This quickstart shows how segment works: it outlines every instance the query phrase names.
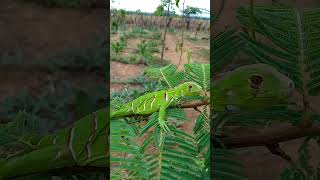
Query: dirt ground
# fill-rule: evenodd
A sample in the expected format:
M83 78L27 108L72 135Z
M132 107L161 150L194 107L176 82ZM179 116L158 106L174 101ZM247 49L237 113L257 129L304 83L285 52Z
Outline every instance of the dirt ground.
M126 86L120 83L115 83L112 81L123 81L129 78L135 77L142 74L146 66L143 65L127 64L111 61L110 66L110 72L111 82L111 92L122 90L128 86ZM183 70L183 64L187 63L186 50L187 47L190 50L191 62L205 63L209 63L209 59L204 58L203 56L199 55L199 50L209 50L209 43L202 42L198 42L194 43L189 41L189 40L184 39L184 46L185 48L182 55L180 67L179 65L178 70ZM179 42L180 38L180 33L173 34L168 32L166 37L165 46L164 59L169 60L173 64L178 66L180 59L180 53L177 53L175 50L177 42ZM127 40L128 42L126 50L122 54L124 57L134 53L135 49L140 42L139 38L131 38ZM111 35L111 42L118 41L120 37L119 38L119 34ZM209 36L204 33L199 33L198 38ZM160 57L160 52L153 55ZM186 33L190 36L194 34L193 32L191 33Z
M120 91L128 88L128 85L122 83L112 82L115 81L124 81L131 77L135 77L143 73L143 71L145 67L144 65L124 64L119 62L111 61L110 64L110 79L112 83L111 82L110 91L111 93L114 92ZM138 86L132 87L132 84L131 87L132 88L140 88L140 86Z
M64 52L66 49L84 47L95 38L97 38L105 33L105 23L106 17L103 10L93 10L49 9L30 3L24 3L19 0L0 0L0 60L7 55L18 58L22 56L21 61L28 61L34 58L46 58ZM6 97L15 95L24 89L31 92L49 81L46 72L24 72L2 68L0 71L0 79L1 83L0 90L0 101Z
M46 82L45 78L46 74L37 72L37 73L24 72L8 71L0 71L0 80L1 84L0 89L0 102L1 102L7 97L16 95L21 92L22 89L26 89L30 91L32 91L37 88L41 85Z
M166 50L164 53L164 59L166 59L170 60L171 63L178 66L179 64L180 58L180 53L175 52L176 44L180 38L178 38L180 34L173 35L169 33L166 37ZM205 63L209 63L208 59L206 59L200 56L197 56L196 52L200 49L202 48L205 49L209 49L209 44L199 44L193 43L187 40L184 40L184 46L190 50L191 60L191 62ZM183 64L186 64L187 60L186 54L186 50L184 50L181 60L181 63L179 67L178 68L178 70L182 70L183 68Z
M6 27L4 28L0 28L0 47L2 52L13 52L17 51L23 53L25 57L30 57L54 54L58 53L68 48L82 47L91 41L95 36L97 37L103 33L105 29L105 23L106 17L103 10L89 10L55 9L49 9L30 3L23 3L19 0L2 0L0 3L0 27Z

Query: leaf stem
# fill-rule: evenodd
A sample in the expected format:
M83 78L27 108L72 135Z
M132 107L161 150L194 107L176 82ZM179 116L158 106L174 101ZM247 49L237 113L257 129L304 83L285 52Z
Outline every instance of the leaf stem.
M251 22L250 26L252 37L254 40L256 39L254 27L255 26L254 11L254 0L250 0L250 24Z

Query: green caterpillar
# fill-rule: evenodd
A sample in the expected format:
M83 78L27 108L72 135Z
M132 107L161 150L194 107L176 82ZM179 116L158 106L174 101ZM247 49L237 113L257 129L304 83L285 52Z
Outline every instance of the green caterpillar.
M0 179L15 177L36 173L44 172L65 167L79 166L88 167L94 167L109 168L109 144L108 140L109 132L109 122L107 119L107 114L108 108L105 108L86 116L67 128L61 130L40 140L37 149L27 154L9 159L9 160L0 167Z
M146 94L138 98L133 100L132 102L128 103L119 109L111 113L111 119L115 119L128 116L137 114L138 115L147 115L159 111L159 117L158 119L160 127L166 131L170 131L168 127L165 120L165 111L168 107L176 105L181 97L188 97L200 95L203 91L201 87L197 83L193 82L186 82L174 88L155 92Z

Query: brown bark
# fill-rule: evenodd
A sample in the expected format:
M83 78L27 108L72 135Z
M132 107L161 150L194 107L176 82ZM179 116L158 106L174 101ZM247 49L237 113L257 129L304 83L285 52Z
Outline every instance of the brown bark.
M232 137L225 137L221 138L221 140L227 148L232 149L246 147L262 146L266 146L272 144L277 144L283 142L300 138L308 136L319 135L320 135L320 124L314 124L308 127L303 128L301 127L286 124L284 125L280 125L277 127L271 127L267 129L266 129L262 132L257 133L248 135Z
M162 47L161 56L161 60L163 60L164 51L165 45L166 35L168 27L169 28L171 20L172 20L172 16L171 18L170 16L167 22L165 27L164 34L162 42Z

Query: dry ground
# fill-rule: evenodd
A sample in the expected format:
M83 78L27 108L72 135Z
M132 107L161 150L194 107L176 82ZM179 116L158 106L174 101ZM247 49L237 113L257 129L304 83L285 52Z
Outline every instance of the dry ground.
M0 0L0 58L8 54L12 56L21 55L21 60L26 62L34 58L45 58L61 53L67 49L84 47L94 39L103 34L105 29L105 16L103 10L93 10L49 9L30 3L24 3L19 0ZM47 76L48 74L44 72L27 72L19 70L0 68L0 101L7 97L16 95L23 89L31 92L49 81ZM79 76L72 76L75 79L83 78Z
M117 62L110 62L110 73L111 81L115 81L118 80L122 81L139 75L143 73L145 66L143 65L125 64ZM178 66L180 59L180 53L175 52L176 45L179 40L181 36L180 33L170 34L172 33L167 33L165 45L164 59L169 60L169 62L173 64ZM209 63L209 59L208 59L200 55L199 56L200 50L209 50L209 43L203 42L197 42L193 43L185 39L184 42L185 42L184 46L190 50L191 57L191 61L194 62L205 63ZM140 42L140 38L131 38L127 40L127 47L121 56L128 56L131 54L135 53L136 47ZM111 83L111 92L117 91L121 90L127 86L116 83ZM185 48L182 55L181 64L178 69L181 70L183 69L183 64L187 63L186 52ZM116 35L111 35L111 42L118 41L120 37L119 38L119 34L114 34ZM198 36L198 38L204 37L208 37L209 34L201 33ZM160 52L153 55L160 57ZM187 34L194 35L193 31L192 33L185 33ZM158 49L161 49L160 45Z

